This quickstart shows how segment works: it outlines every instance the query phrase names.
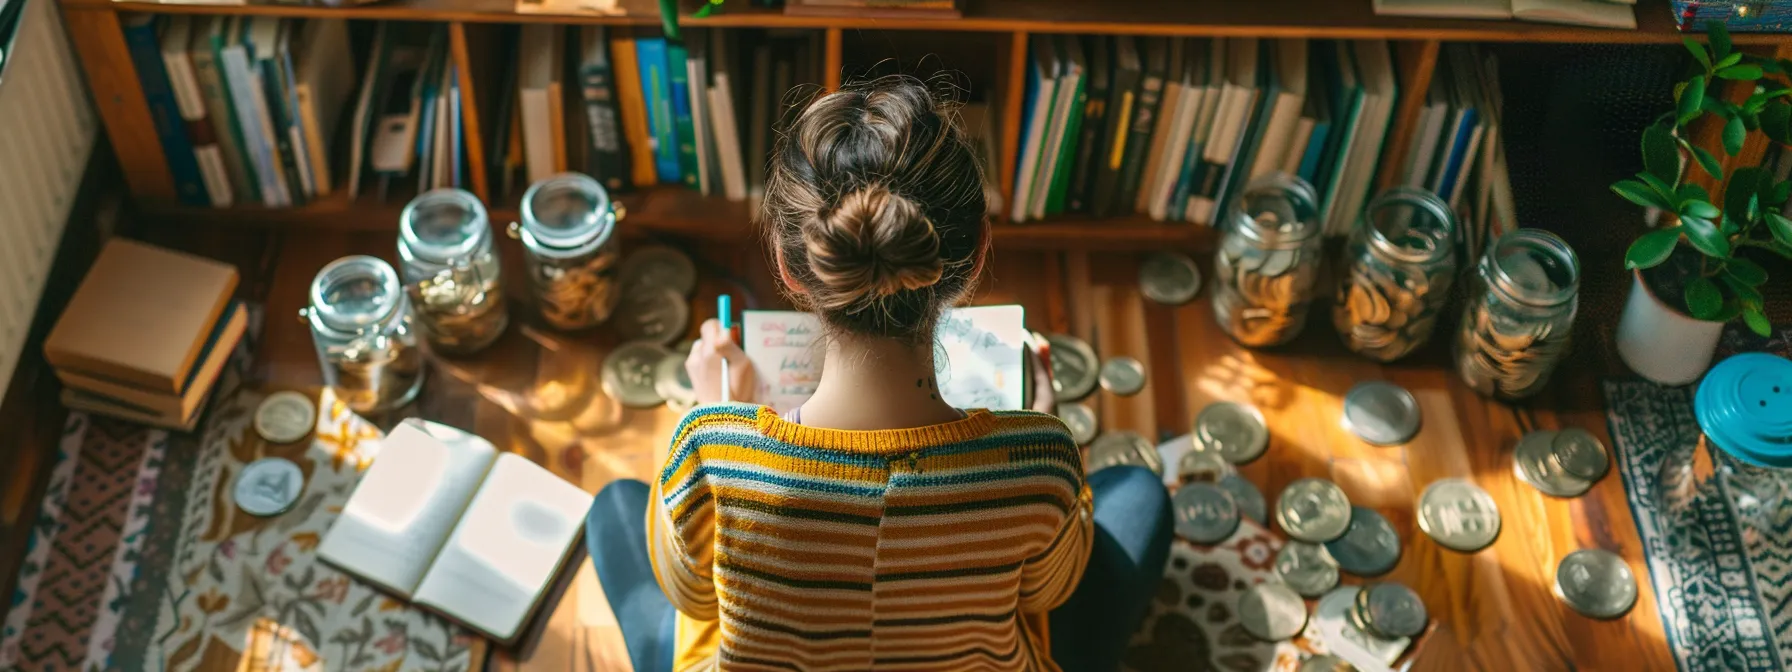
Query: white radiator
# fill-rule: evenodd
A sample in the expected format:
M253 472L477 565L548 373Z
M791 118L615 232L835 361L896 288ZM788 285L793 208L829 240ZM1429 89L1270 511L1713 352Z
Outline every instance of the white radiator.
M0 396L4 393L17 364L96 136L95 115L54 0L12 0L25 3L15 37L9 49L0 38L0 49L6 50L0 63Z

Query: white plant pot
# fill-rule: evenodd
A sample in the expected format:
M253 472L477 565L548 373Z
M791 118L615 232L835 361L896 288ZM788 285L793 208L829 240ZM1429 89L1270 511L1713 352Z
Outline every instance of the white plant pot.
M1655 296L1638 272L1633 271L1633 285L1618 326L1616 344L1620 357L1631 370L1649 380L1666 385L1684 385L1698 380L1709 367L1724 328L1724 323L1696 319L1678 312Z

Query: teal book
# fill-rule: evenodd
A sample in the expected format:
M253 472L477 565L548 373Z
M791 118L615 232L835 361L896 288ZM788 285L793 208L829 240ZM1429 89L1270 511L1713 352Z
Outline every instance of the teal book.
M670 99L673 116L681 181L688 187L699 188L700 180L698 172L697 142L691 102L692 84L689 80L686 48L680 43L667 43L667 65ZM698 91L703 91L702 83L697 83Z
M1068 65L1068 75L1075 83L1068 115L1059 122L1067 124L1057 157L1045 209L1047 215L1062 214L1066 209L1066 201L1076 158L1088 99L1087 88L1088 75L1085 55L1079 40L1073 36L1065 36L1063 40L1062 57Z
M672 105L666 40L662 38L637 38L635 42L643 91L656 176L659 183L674 183L682 180L677 134ZM682 62L679 71L683 71Z

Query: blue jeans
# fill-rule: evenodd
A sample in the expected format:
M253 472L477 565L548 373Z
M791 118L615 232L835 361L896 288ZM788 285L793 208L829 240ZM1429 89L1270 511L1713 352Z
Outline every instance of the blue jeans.
M1167 561L1173 529L1169 499L1160 477L1140 467L1112 467L1094 473L1088 478L1094 500L1095 537L1087 569L1072 596L1050 614L1052 658L1067 672L1117 670L1128 641L1142 620L1159 583ZM615 614L636 672L669 672L675 652L675 612L656 583L645 544L648 486L640 481L622 480L607 485L597 496L586 520L586 543L605 593Z

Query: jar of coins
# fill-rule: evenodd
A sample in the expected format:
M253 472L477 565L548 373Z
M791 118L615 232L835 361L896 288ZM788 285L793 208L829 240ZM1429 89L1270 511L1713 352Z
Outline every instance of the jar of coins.
M501 284L500 262L493 243L486 209L474 195L463 190L446 188L425 192L408 203L401 216L398 245L401 273L419 332L436 352L447 354L468 354L487 347L501 335L509 321Z
M1252 180L1239 195L1222 222L1224 230L1216 257L1212 303L1218 325L1237 342L1249 347L1273 346L1291 341L1304 327L1308 302L1314 298L1321 239L1321 229L1313 187L1301 179L1278 173Z
M1334 324L1348 349L1379 362L1389 362L1409 354L1429 340L1457 269L1455 247L1456 221L1446 204L1430 191L1399 186L1378 196L1369 203L1355 227L1345 249L1346 274L1339 287L1333 312Z
M417 396L423 377L423 358L411 320L409 302L391 265L372 256L350 256L333 261L318 272L309 288L309 306L299 312L310 327L325 382L350 409L359 413L374 413L405 405Z
M530 289L546 321L557 329L572 330L587 328L606 322L615 310L621 295L618 269L621 255L615 240L616 223L622 216L621 208L612 202L604 188L593 178L578 173L562 173L534 183L522 198L521 221L510 226L511 235L523 242Z
M1537 229L1518 229L1499 238L1481 259L1455 342L1455 362L1460 376L1471 388L1484 395L1507 400L1521 399L1538 393L1569 349L1572 325L1577 309L1579 270L1576 253L1556 235Z

